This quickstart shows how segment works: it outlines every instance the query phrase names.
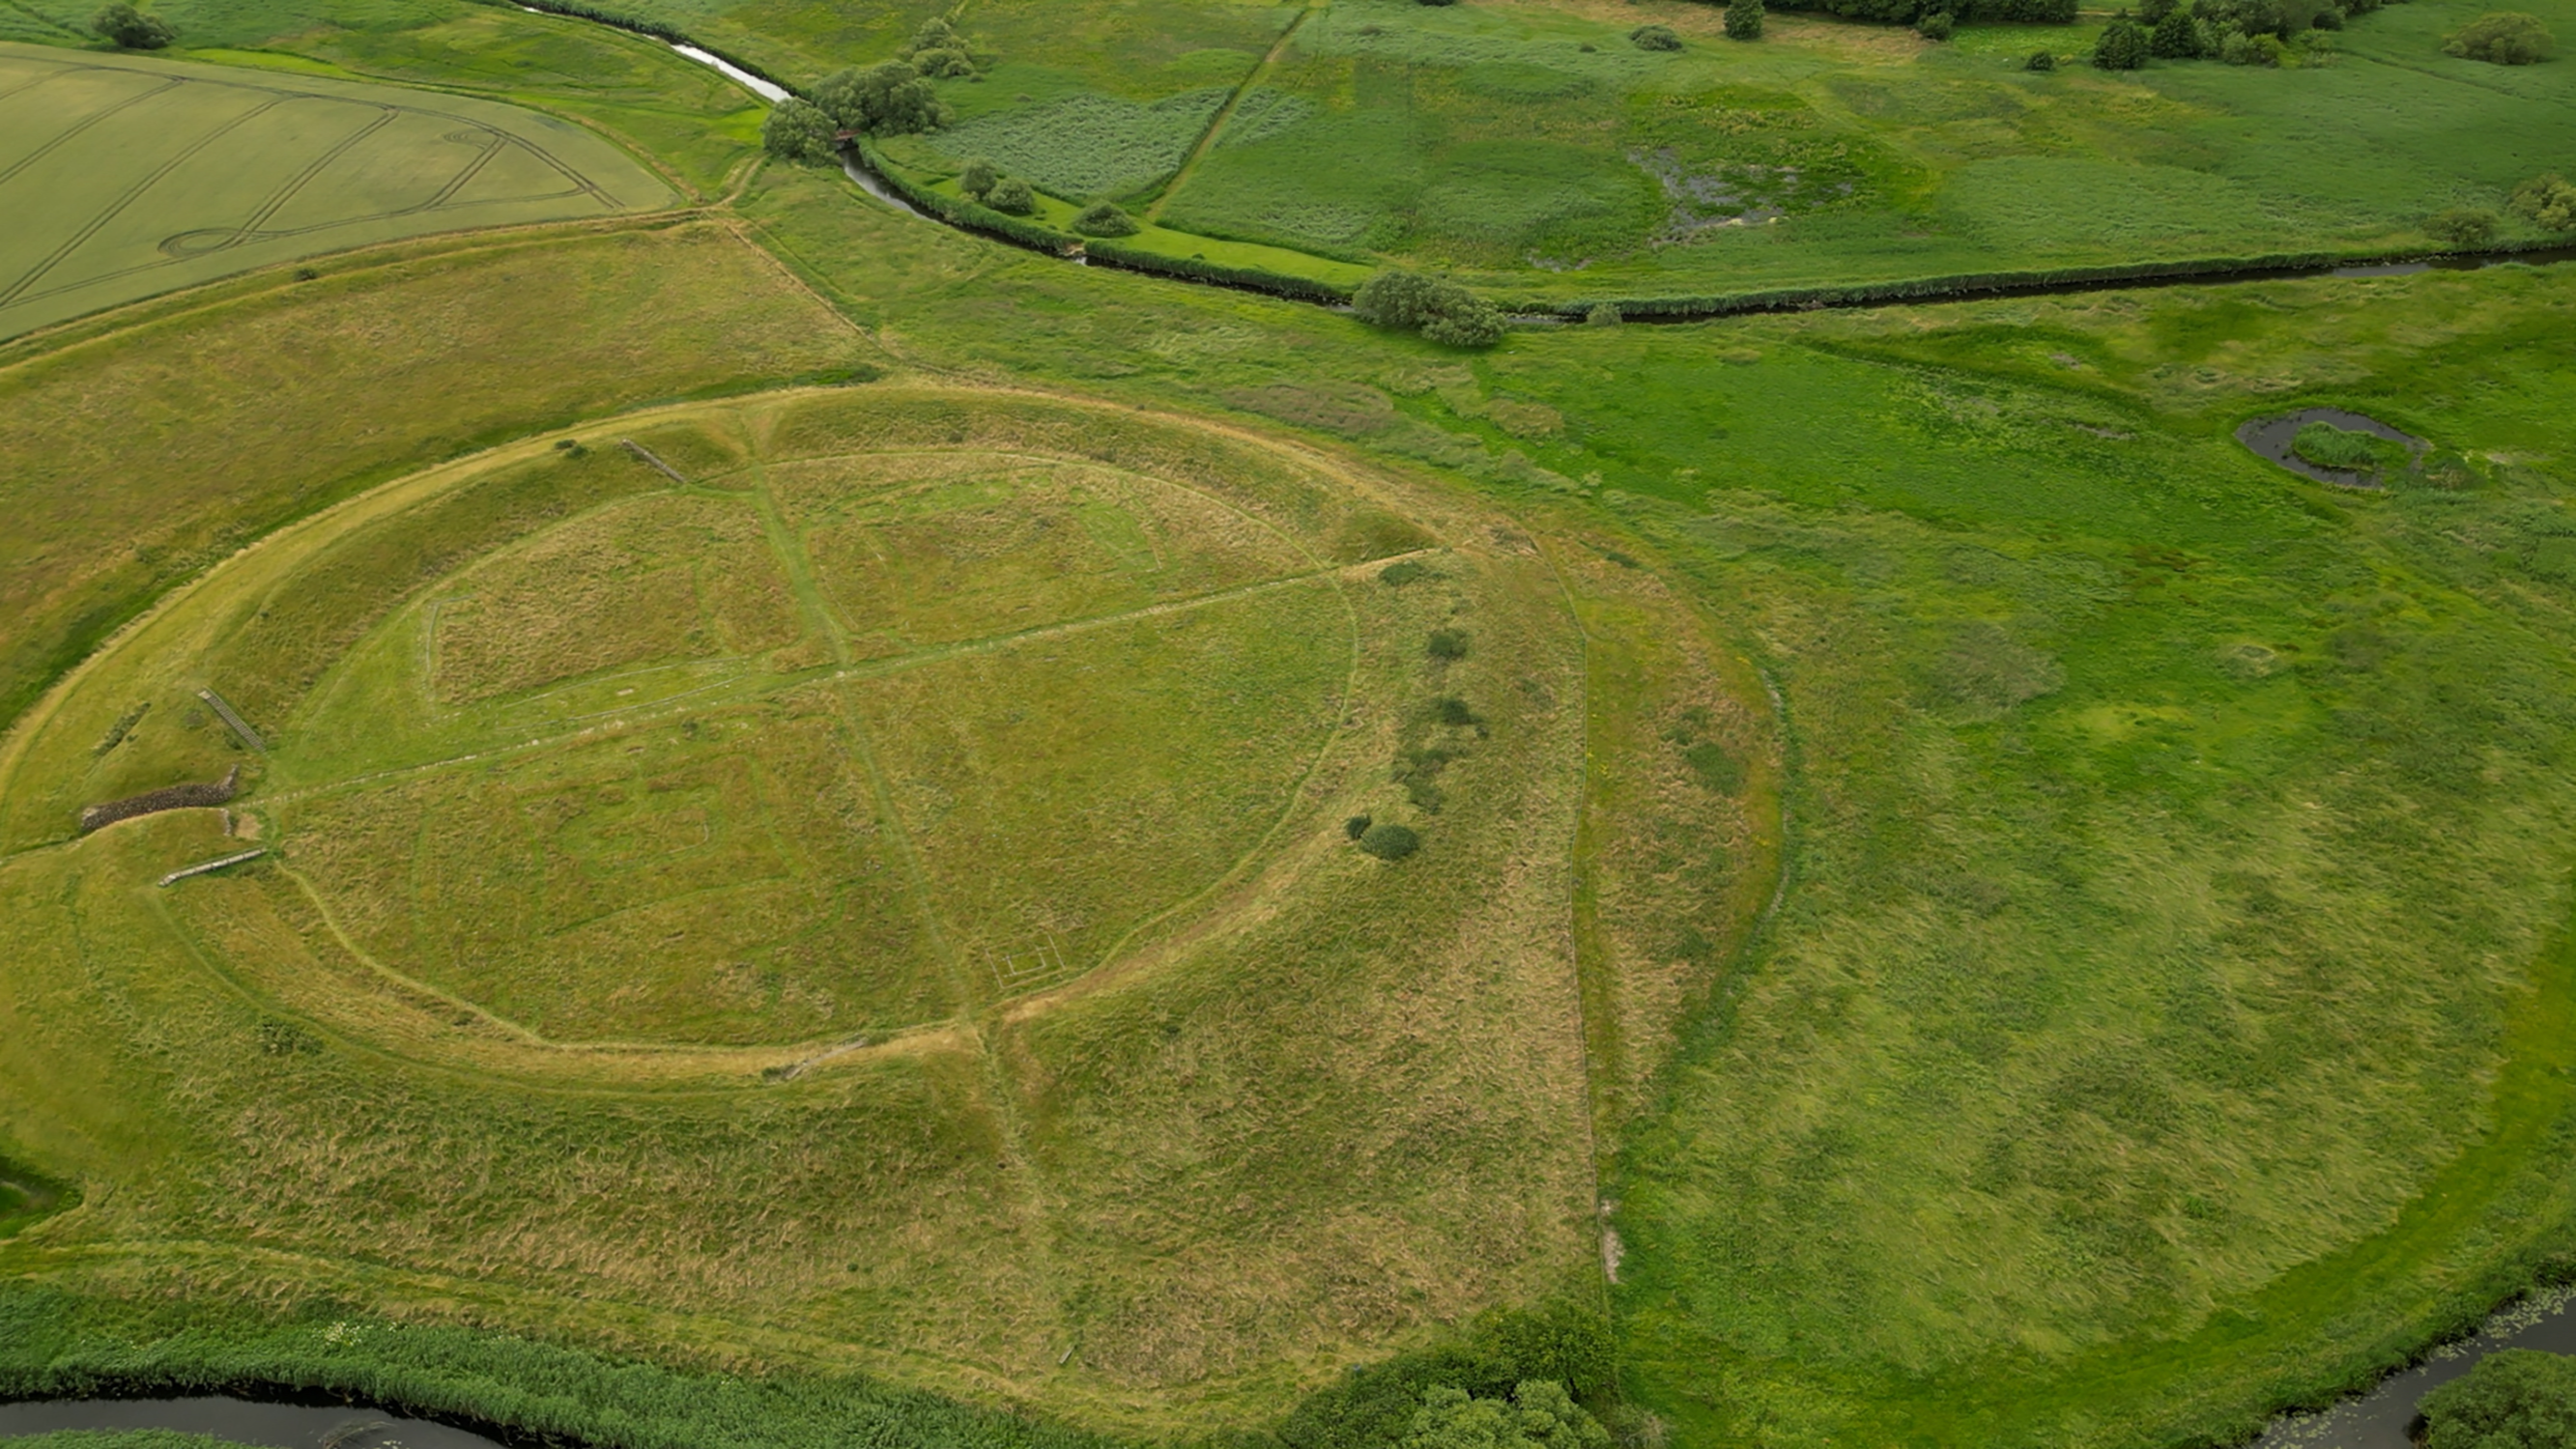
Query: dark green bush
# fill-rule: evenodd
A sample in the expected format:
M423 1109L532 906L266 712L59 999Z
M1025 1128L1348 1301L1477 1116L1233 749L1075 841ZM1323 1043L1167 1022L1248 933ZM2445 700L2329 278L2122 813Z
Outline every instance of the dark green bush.
M1355 841L1365 835L1374 822L1370 815L1363 814L1348 818L1345 823L1346 836Z
M1353 296L1354 313L1363 321L1377 326L1419 331L1425 338L1448 346L1487 347L1500 340L1507 326L1500 312L1456 283L1401 270L1387 270L1372 276Z
M1578 1398L1603 1393L1612 1381L1612 1337L1601 1316L1565 1303L1530 1312L1506 1312L1481 1319L1457 1342L1415 1352L1344 1375L1298 1404L1274 1433L1284 1449L1386 1449L1403 1441L1429 1387L1449 1385L1481 1398L1504 1398L1523 1380L1544 1379L1567 1385Z
M762 135L765 150L772 156L807 164L829 164L836 158L836 124L820 107L799 98L790 97L777 104L764 121Z
M167 47L176 38L174 29L159 17L142 13L125 0L115 0L96 13L91 22L91 30L124 49L151 50Z
M1424 578L1436 576L1434 570L1417 560L1402 560L1385 567L1377 576L1380 582L1388 586L1399 588Z
M989 203L989 194L1001 179L1001 175L989 160L978 157L966 161L959 175L959 191L966 196Z
M1630 32L1628 37L1634 45L1643 50L1664 52L1679 51L1684 47L1679 36L1669 28L1661 25L1649 24L1637 27Z
M1470 727L1483 723L1464 699L1455 696L1440 696L1431 701L1430 716L1439 724L1451 727Z
M2428 234L2449 245L2466 247L2481 245L2491 240L2498 229L2499 219L2493 211L2474 209L2455 209L2440 213L2428 219L2424 227Z
M2511 200L2511 210L2546 229L2561 231L2576 229L2576 187L2557 174L2553 173L2534 178L2517 188Z
M2471 22L2448 39L2443 48L2446 54L2501 65L2526 65L2548 58L2554 47L2554 37L2539 17L2523 12L2491 12Z
M1466 657L1469 648L1468 637L1463 631L1445 629L1434 631L1429 637L1426 650L1431 657L1446 661L1454 661Z
M1533 1379L1517 1385L1510 1399L1471 1397L1465 1390L1443 1384L1426 1389L1403 1444L1405 1449L1609 1449L1610 1432L1574 1401L1560 1382Z
M947 122L947 111L930 85L906 62L887 62L867 69L846 68L827 77L813 88L812 100L841 127L863 134L899 134L934 130Z
M1115 204L1106 200L1093 203L1078 214L1072 223L1074 230L1087 236L1104 237L1121 237L1135 234L1140 228L1135 219Z
M2043 50L2032 54L2025 63L2025 69L2034 72L2052 72L2056 67L2056 58L2053 53Z
M2142 67L2149 54L2149 40L2147 31L2124 13L2111 21L2098 38L2092 59L2093 66L2106 70L2134 70Z
M1389 861L1402 859L1416 852L1420 845L1420 835L1408 827L1390 822L1370 826L1358 839L1359 848L1371 855Z
M2175 7L2154 23L2148 42L2149 53L2157 59L2195 59L2200 55L2198 28L2194 14L2187 8Z
M1916 23L1917 32L1925 39L1936 42L1947 42L1954 34L1955 20L1949 11L1933 11L1922 16Z
M1762 35L1766 16L1764 0L1730 0L1725 19L1725 33L1730 39L1745 40L1759 39Z
M2425 1422L2424 1449L2565 1449L2576 1444L2576 1357L2532 1350L2508 1349L2486 1355L2467 1375L2426 1393L2418 1406Z
M985 204L1006 215L1023 216L1033 214L1036 208L1034 193L1026 181L1013 177L1004 177L996 181L984 198Z

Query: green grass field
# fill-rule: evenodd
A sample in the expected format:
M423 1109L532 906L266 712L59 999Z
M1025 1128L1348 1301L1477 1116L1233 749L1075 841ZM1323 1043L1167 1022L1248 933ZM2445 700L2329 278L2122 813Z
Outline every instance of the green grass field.
M1569 1376L1628 1448L1764 1445L2164 1446L2242 1442L2271 1410L2345 1390L2536 1280L2573 1274L2576 549L2565 403L2576 274L2540 268L2161 289L1652 326L1521 326L1490 352L1455 352L1322 308L1072 265L896 214L827 169L741 167L746 112L646 43L499 8L183 8L194 55L257 83L328 65L582 117L703 199L686 217L580 216L270 267L0 343L0 961L0 1392L259 1380L384 1396L610 1446L1195 1443L1373 1449L1401 1440L1419 1384ZM2554 148L2564 61L2515 71L2427 57L2460 8L2425 0L2356 20L2331 67L2012 72L2030 30L1971 27L1950 44L1788 15L1748 54L1695 5L1002 5L960 12L994 65L956 93L960 126L897 149L935 177L960 136L1160 210L1151 245L1188 256L1194 208L1300 206L1318 268L1428 257L1495 291L1860 280L1971 261L2397 236L2429 196L2481 204ZM892 50L919 14L704 6L669 16L792 77ZM2372 491L2310 483L2240 445L2238 427L2318 405L2355 409L2431 444ZM1551 273L1667 214L1657 171L1780 217ZM78 832L81 807L240 770L235 799ZM1223 130L1192 139L1156 103L1222 92ZM1601 42L1646 16L1686 32L1677 58ZM200 69L53 47L47 64ZM1356 841L1389 824L1420 849L1380 860Z
M2452 208L2501 209L2507 193L2576 146L2565 65L2507 69L2444 56L2440 39L2484 7L2459 0L2397 6L2354 19L2313 65L2291 71L2174 61L2115 76L2084 65L2098 20L2072 26L1972 25L1941 45L1902 29L1781 13L1761 43L1725 41L1719 9L1685 0L1607 7L1522 1L1427 7L1400 0L1343 0L1314 10L1269 47L1254 36L1173 57L1164 7L1110 3L1045 7L1064 35L1027 36L1019 7L969 10L967 30L1000 59L987 76L941 83L960 124L889 148L895 159L936 175L981 154L1071 202L1105 195L1152 203L1159 221L1184 233L1291 248L1330 258L1437 266L1519 299L1700 297L1776 287L2177 260L2430 248L2425 219ZM761 29L819 65L814 32L748 7L708 16L710 23ZM1624 37L1640 20L1668 24L1686 39L1679 53L1642 53ZM844 41L843 59L891 50L899 30L882 39ZM1210 4L1201 19L1273 17L1270 10ZM2020 68L2040 48L2070 62L2047 75ZM1230 92L1240 99L1210 135L1201 130ZM2576 11L2540 6L2562 31Z
M0 337L247 269L433 232L657 209L674 200L670 189L617 149L561 121L465 98L439 98L318 78L265 77L236 70L0 44L0 203L21 219L0 251Z

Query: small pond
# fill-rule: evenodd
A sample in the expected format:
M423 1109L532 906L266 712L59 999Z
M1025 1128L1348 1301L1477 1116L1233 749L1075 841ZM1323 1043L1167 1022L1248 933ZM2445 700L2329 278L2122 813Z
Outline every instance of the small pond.
M2371 1391L2314 1414L2285 1416L2252 1444L2251 1449L2410 1449L2418 1401L2431 1389L2465 1375L2482 1356L2507 1347L2576 1354L2576 1293L2563 1290L2501 1309L2475 1336L2436 1350L2421 1364L2390 1377Z
M2293 441L2304 426L2321 422L2348 431L2365 433L2407 446L2419 465L2430 443L2361 414L2330 407L2313 407L2282 416L2248 421L2235 431L2238 440L2259 455L2312 480L2354 488L2375 488L2382 485L2365 473L2316 466L2293 452Z
M54 1400L0 1404L0 1438L76 1429L169 1429L270 1449L507 1449L498 1439L444 1424L340 1403L266 1403L225 1396L169 1398Z

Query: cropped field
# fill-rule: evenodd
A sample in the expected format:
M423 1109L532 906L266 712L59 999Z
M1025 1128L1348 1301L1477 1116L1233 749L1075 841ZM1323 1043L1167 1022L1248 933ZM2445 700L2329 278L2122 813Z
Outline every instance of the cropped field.
M643 167L595 137L558 120L466 98L439 98L318 78L288 79L178 63L0 45L0 204L16 219L0 249L0 338L130 300L262 266L437 231L657 209L674 200L672 191Z

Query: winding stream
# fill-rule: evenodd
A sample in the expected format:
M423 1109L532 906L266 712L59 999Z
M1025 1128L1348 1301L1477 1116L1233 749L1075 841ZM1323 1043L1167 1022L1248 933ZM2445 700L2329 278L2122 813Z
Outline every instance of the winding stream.
M2250 1449L2410 1449L2418 1401L2430 1390L2464 1375L2485 1355L2508 1347L2576 1354L2576 1290L2563 1290L2499 1310L2475 1336L2436 1349L2416 1366L2391 1376L2373 1389L2317 1413L2284 1416L2254 1442Z

